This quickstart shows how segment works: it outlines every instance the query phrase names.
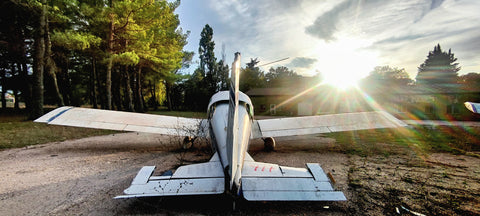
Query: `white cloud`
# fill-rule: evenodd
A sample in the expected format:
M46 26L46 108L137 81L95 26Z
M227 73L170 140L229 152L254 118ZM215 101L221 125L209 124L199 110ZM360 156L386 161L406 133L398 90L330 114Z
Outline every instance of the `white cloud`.
M198 48L198 42L201 29L207 22L213 27L217 57L219 57L222 43L226 44L227 63L232 61L234 52L241 51L244 63L257 56L262 64L287 57L291 59L262 69L290 64L296 57L314 58L318 61L310 68L297 68L298 72L311 74L317 71L333 70L333 66L327 66L333 61L346 64L353 61L338 50L330 50L344 42L357 42L362 44L351 44L348 52L358 52L352 56L368 55L372 64L387 65L406 69L414 79L416 72L416 67L422 63L430 50L439 42L445 49L452 48L462 68L461 73L476 71L480 72L480 57L476 54L480 48L480 2L473 0L433 0L429 1L419 0L398 1L390 0L339 1L335 0L323 1L310 0L306 1L257 1L253 0L241 1L190 1L184 0L181 7L196 5L195 12L180 14L180 18L194 22L204 21L197 32L193 32L189 39L196 52Z

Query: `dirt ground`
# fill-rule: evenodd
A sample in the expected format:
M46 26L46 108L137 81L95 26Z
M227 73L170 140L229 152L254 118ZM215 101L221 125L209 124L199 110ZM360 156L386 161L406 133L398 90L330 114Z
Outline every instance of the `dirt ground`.
M0 215L212 215L401 215L410 215L412 211L426 215L480 215L480 159L463 155L456 155L437 153L426 156L417 154L413 151L402 149L399 154L362 157L335 151L335 139L316 136L277 139L277 149L273 152L264 152L262 140L253 141L249 150L254 160L296 167L304 167L306 162L315 162L321 165L325 172L330 172L336 181L336 188L343 191L349 200L345 202L257 202L237 201L237 211L231 211L232 198L227 195L129 199L116 200L112 198L122 193L142 166L157 165L156 173L174 169L181 164L207 161L211 154L207 144L197 144L196 148L187 152L180 150L177 138L159 135L131 133L116 134L33 146L25 148L5 150L0 152Z

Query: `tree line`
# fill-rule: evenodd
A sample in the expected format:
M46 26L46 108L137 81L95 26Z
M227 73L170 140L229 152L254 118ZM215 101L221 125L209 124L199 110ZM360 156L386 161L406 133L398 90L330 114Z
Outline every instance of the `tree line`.
M70 105L74 106L89 105L96 108L143 112L164 105L171 110L205 110L209 99L215 92L228 89L230 67L225 61L225 49L222 45L222 55L219 60L215 55L215 43L213 39L213 29L207 24L202 30L198 48L199 64L192 74L184 74L181 70L192 66L194 52L183 51L189 33L182 30L175 10L180 5L180 1L169 2L164 0L56 0L52 1L40 0L8 0L0 2L0 78L2 109L6 107L5 92L11 92L15 97L15 108L19 109L19 101L25 102L27 112L30 118L35 118L43 114L43 104L50 104L59 106ZM415 83L404 70L387 66L377 67L360 83L366 88L382 91L392 86L401 86L426 85L436 83L459 83L474 87L478 86L480 78L476 73L458 76L459 66L451 50L444 52L438 43L419 67ZM311 86L321 82L321 77L304 77L284 66L269 69L267 73L258 66L259 62L256 58L250 60L241 71L240 90L244 92L254 88L296 86Z
M88 103L97 108L144 112L148 104L158 104L161 97L165 82L177 79L175 72L182 66L182 59L187 55L182 51L189 33L180 29L178 15L173 12L180 5L180 1L136 0L79 0L75 1L65 0L7 0L0 3L1 16L0 23L2 27L0 34L0 78L2 89L2 107L5 107L5 92L12 91L16 99L16 109L19 101L24 101L30 118L35 118L43 114L43 104L69 105L78 106Z
M417 74L415 80L411 79L405 69L387 66L381 66L375 67L371 73L359 83L362 88L371 92L388 93L397 88L421 87L427 89L441 88L448 89L463 88L464 90L475 91L480 91L480 74L476 73L470 73L459 76L458 72L461 68L454 54L450 49L447 51L442 50L440 44L437 44L432 51L429 52L424 62L419 65Z
M73 106L89 105L95 108L143 112L150 108L155 109L163 103L170 109L204 110L211 95L220 90L227 90L229 81L229 65L224 62L225 52L223 47L222 57L219 61L214 53L213 29L207 24L201 33L198 52L200 63L193 74L184 74L180 71L191 66L194 53L183 50L189 33L182 30L175 10L180 5L180 1L169 2L164 0L56 0L52 1L40 0L9 0L0 2L0 78L2 110L6 109L5 93L9 92L15 96L15 109L19 109L19 102L24 102L29 118L33 119L42 115L44 104L60 106L68 105ZM242 79L242 91L255 87L275 86L291 77L301 77L287 67L272 68L267 74L259 70L257 59L252 59L242 71L246 74Z

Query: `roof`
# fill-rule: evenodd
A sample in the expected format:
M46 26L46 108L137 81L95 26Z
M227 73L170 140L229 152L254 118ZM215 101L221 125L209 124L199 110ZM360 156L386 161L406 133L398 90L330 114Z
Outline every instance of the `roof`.
M394 88L392 92L392 93L401 94L447 94L472 93L476 93L480 92L480 88L472 89L459 84L435 84L433 85L422 85Z
M247 95L252 96L273 96L292 95L296 95L296 94L298 90L295 90L291 88L255 88L246 92Z

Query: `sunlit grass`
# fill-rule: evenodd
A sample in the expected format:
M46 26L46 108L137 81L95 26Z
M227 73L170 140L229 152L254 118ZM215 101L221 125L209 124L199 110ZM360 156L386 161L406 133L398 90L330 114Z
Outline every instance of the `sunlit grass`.
M382 154L387 156L393 154L403 154L412 150L420 155L436 152L446 152L456 154L466 154L474 156L477 154L471 151L480 151L480 128L470 128L466 131L465 128L444 126L430 127L414 126L416 127L393 129L382 129L342 132L327 134L327 136L335 139L339 149L338 150L346 153L364 156Z

